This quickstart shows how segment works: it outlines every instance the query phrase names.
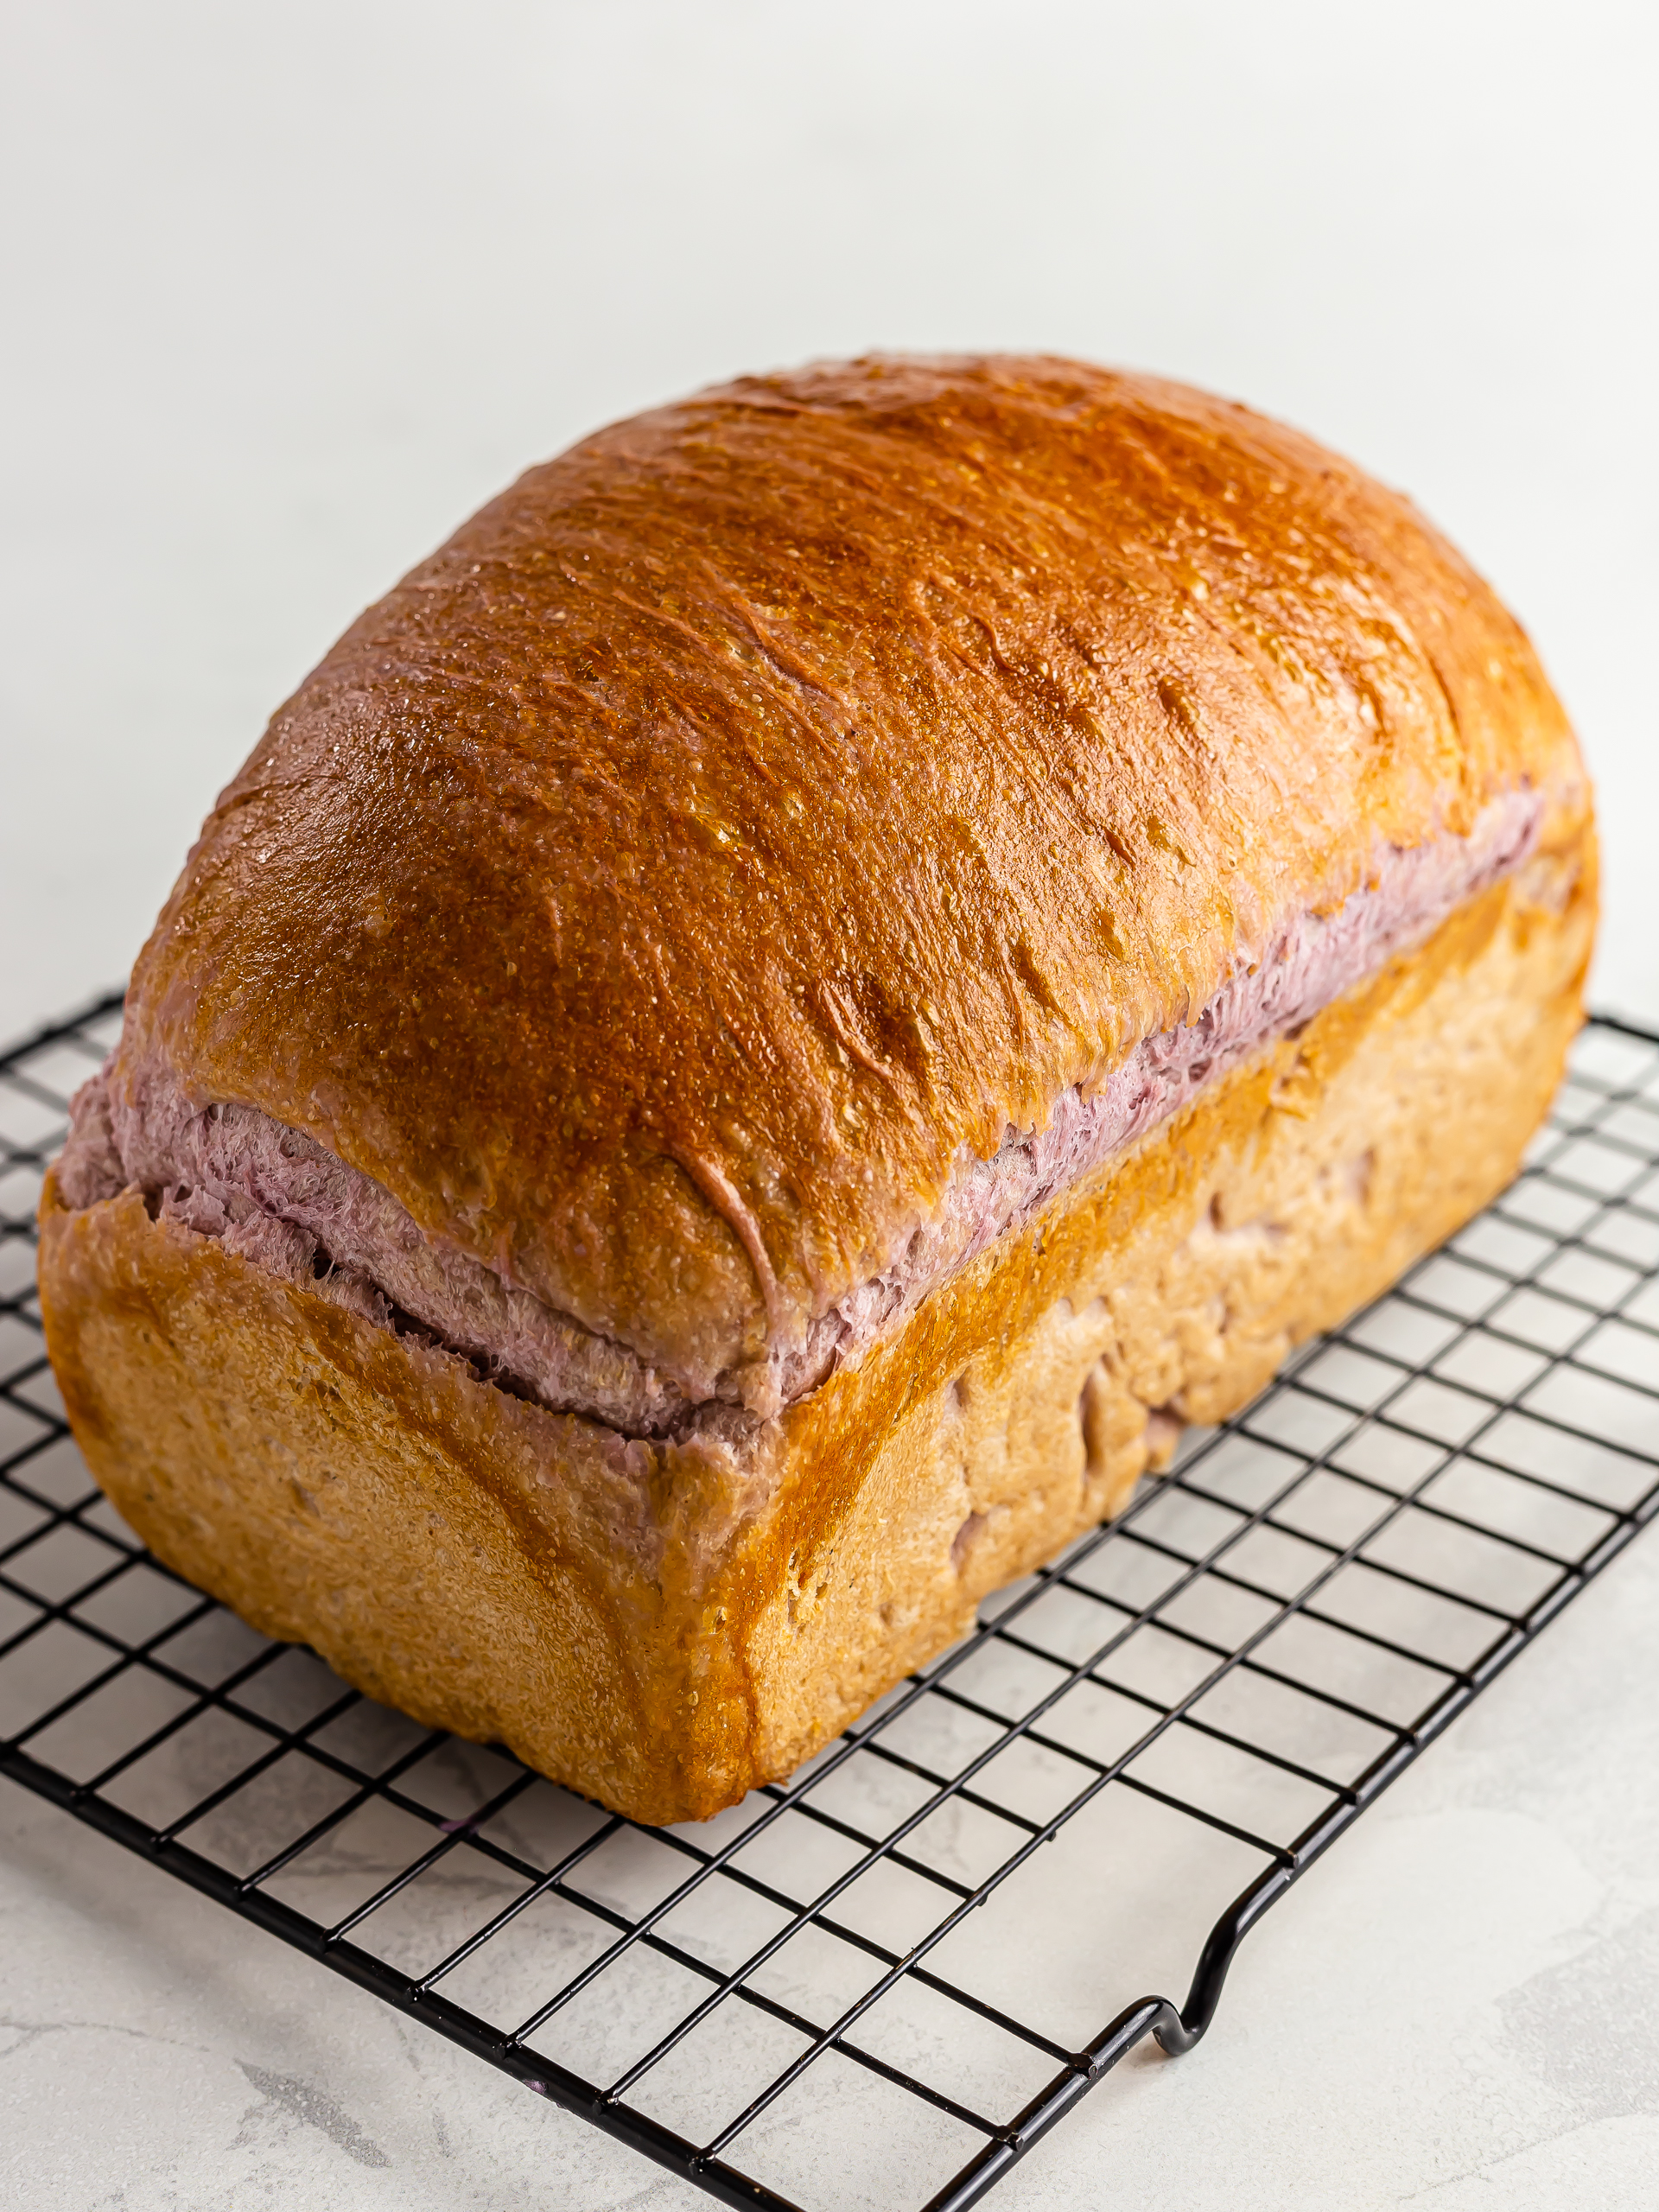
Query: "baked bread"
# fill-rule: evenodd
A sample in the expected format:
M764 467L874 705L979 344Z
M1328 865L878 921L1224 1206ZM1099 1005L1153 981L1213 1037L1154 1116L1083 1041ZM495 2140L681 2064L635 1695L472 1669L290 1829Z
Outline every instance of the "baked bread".
M41 1284L48 1345L76 1434L99 1482L157 1554L272 1636L309 1643L350 1681L648 1822L706 1815L798 1764L880 1693L967 1630L978 1599L1118 1508L1179 1433L1243 1403L1296 1342L1368 1300L1503 1185L1549 1100L1576 1024L1595 907L1591 801L1573 735L1517 624L1413 507L1297 434L1191 390L1052 359L872 359L741 382L606 430L524 477L354 625L282 711L215 809L135 969L120 1045L86 1090L42 1205Z

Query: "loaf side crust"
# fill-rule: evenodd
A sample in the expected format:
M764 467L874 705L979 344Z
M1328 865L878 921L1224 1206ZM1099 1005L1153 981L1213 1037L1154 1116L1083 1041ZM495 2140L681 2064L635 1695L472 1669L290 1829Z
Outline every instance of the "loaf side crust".
M652 1823L705 1816L794 1768L893 1684L968 1630L979 1599L1122 1506L1148 1463L1166 1459L1180 1421L1211 1421L1247 1401L1295 1344L1368 1300L1503 1186L1549 1101L1578 1021L1595 902L1589 832L1460 908L1430 939L1228 1077L935 1293L893 1338L764 1426L752 1451L626 1440L592 1420L547 1413L479 1380L461 1360L374 1325L174 1223L150 1220L137 1191L71 1212L49 1182L42 1209L41 1296L49 1348L78 1441L118 1508L161 1558L268 1634L308 1643L366 1693L467 1737L503 1742L552 1778Z

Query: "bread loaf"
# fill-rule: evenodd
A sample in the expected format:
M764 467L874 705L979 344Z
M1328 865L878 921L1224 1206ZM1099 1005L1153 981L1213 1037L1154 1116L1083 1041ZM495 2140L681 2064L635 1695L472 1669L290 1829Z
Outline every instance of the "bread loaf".
M1117 1508L1180 1431L1242 1404L1296 1342L1363 1302L1503 1186L1546 1106L1576 1022L1595 909L1591 800L1572 734L1519 626L1413 507L1297 434L1195 391L1056 359L869 360L741 382L605 431L523 478L353 626L284 708L216 807L137 964L111 1063L86 1090L42 1205L41 1290L49 1350L89 1465L156 1553L270 1634L304 1641L370 1694L480 1738L643 1821L703 1816L794 1765L969 1624L977 1599Z

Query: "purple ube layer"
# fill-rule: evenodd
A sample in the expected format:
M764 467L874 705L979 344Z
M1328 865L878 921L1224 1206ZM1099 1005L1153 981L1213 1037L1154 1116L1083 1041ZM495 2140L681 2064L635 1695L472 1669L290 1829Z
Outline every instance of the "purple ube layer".
M1518 867L1532 851L1544 808L1542 795L1520 789L1489 804L1467 838L1444 835L1410 850L1384 849L1370 881L1331 915L1298 914L1255 961L1240 966L1194 1022L1145 1039L1098 1084L1063 1092L1041 1130L1009 1129L992 1159L961 1153L939 1207L915 1223L884 1270L854 1288L760 1363L718 1374L660 1371L624 1344L590 1331L448 1243L429 1239L392 1194L300 1133L244 1104L194 1099L166 1064L103 1071L78 1094L58 1181L69 1205L82 1207L137 1183L155 1209L286 1279L307 1282L377 1325L418 1332L468 1358L487 1377L553 1409L588 1414L631 1436L742 1430L805 1393L894 1329L944 1280L1264 1044L1289 1033L1395 953L1420 941L1460 903Z

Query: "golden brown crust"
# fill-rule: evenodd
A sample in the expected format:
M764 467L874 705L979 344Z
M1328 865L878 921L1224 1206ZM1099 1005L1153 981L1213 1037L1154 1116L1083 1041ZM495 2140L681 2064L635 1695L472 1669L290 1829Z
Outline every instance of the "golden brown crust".
M966 1629L978 1599L1119 1505L1179 1419L1211 1420L1249 1397L1295 1342L1372 1295L1507 1181L1553 1090L1575 1026L1594 912L1593 847L1587 831L1465 906L1425 944L1344 996L1294 1039L1271 1046L976 1262L887 1341L767 1426L753 1463L709 1447L625 1444L594 1422L544 1413L478 1381L460 1360L394 1337L175 1224L149 1219L136 1191L78 1212L43 1201L41 1290L50 1351L82 1449L120 1510L162 1556L272 1634L308 1640L353 1681L435 1724L507 1742L535 1766L645 1821L702 1816L799 1763L870 1700Z
M419 1221L645 1357L704 1377L756 1354L874 1271L939 1195L960 1145L982 1153L1209 998L1233 961L1292 911L1339 903L1389 843L1412 848L1523 780L1558 793L1558 842L1583 807L1573 741L1520 628L1412 507L1289 429L1180 387L1049 359L859 363L739 384L607 430L520 480L353 626L280 715L216 810L137 968L124 1056L159 1048L202 1096L244 1101L305 1130L391 1189Z

